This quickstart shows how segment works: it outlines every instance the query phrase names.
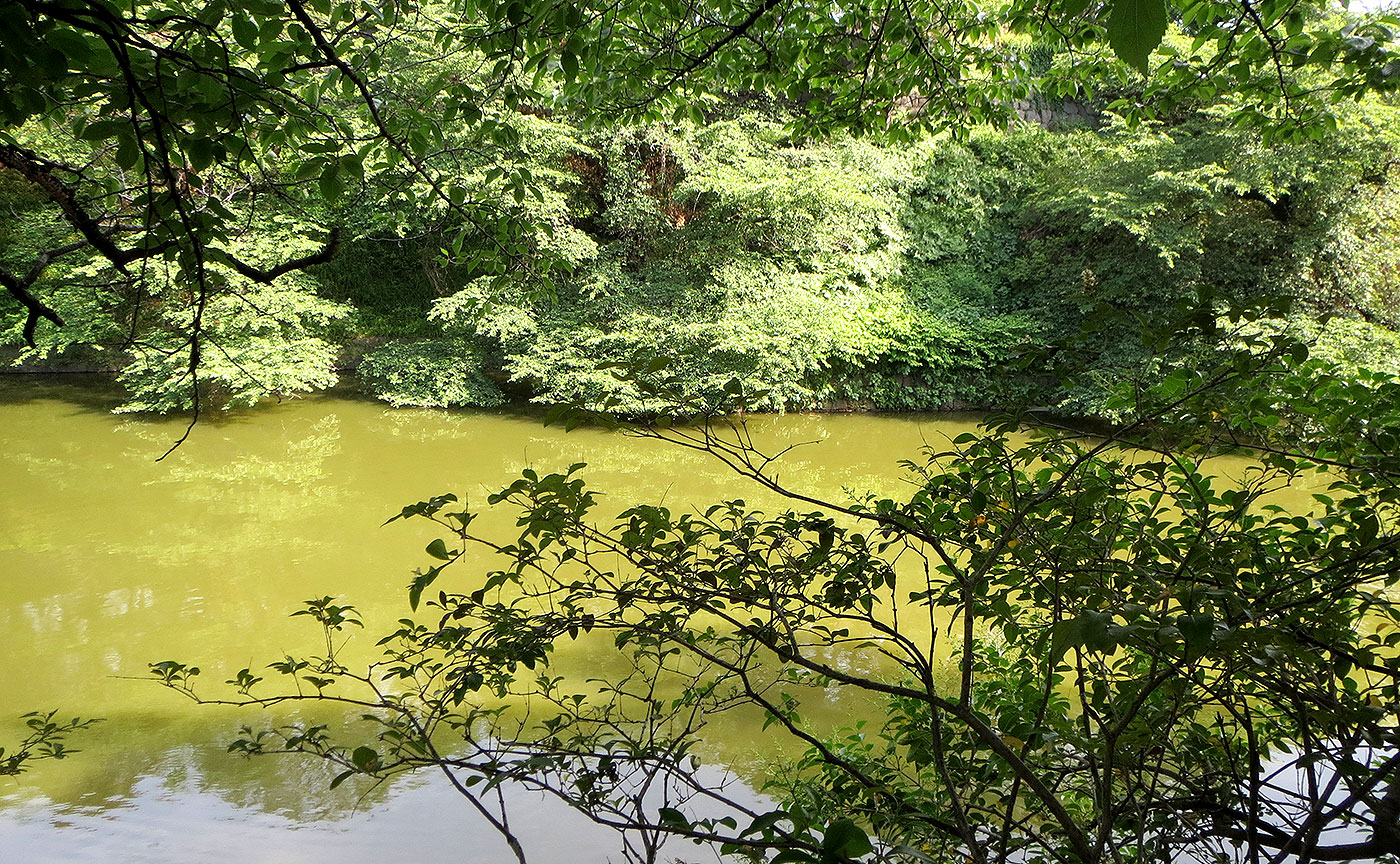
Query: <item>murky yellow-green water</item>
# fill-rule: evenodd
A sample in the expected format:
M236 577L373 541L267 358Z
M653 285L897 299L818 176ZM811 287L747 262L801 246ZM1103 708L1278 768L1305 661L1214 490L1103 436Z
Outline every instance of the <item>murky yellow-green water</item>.
M222 695L218 684L244 665L257 669L285 653L316 653L318 630L288 615L307 599L332 594L358 606L366 622L359 658L374 658L373 638L407 613L405 585L435 533L426 522L383 522L405 505L449 490L478 504L529 466L544 473L586 461L589 486L603 492L600 519L642 502L697 508L734 496L764 503L765 495L708 456L595 428L564 433L528 415L393 409L359 398L327 394L206 420L169 459L155 461L184 429L182 421L114 417L115 393L103 382L0 377L0 746L21 738L18 714L42 708L106 720L71 741L83 753L0 781L0 862L186 863L238 861L301 864L447 860L495 864L512 860L502 843L439 777L424 774L377 787L328 789L328 772L291 757L244 760L224 752L240 724L292 718L197 706L145 679L149 662L173 658L201 665L208 694ZM902 484L899 461L975 427L972 418L859 415L753 417L747 427L769 452L807 441L781 460L780 477L793 488L837 501L845 488L897 494ZM614 840L562 807L512 792L512 821L536 864L616 860ZM778 751L751 716L727 716L707 729L706 754L717 782L728 769L740 784ZM558 646L556 665L604 678L616 655L597 639ZM830 728L855 719L860 703L805 705L803 713ZM488 511L473 527L508 538L514 516ZM1223 459L1210 469L1238 477L1247 463ZM468 560L442 578L469 579L481 569ZM1285 504L1302 505L1306 490L1292 489ZM317 722L346 722L328 713Z
M479 502L529 465L544 472L587 461L589 485L604 492L604 516L645 500L679 507L759 494L704 455L599 430L561 431L523 415L388 409L379 403L331 395L295 400L201 423L187 443L164 461L156 461L184 424L112 416L113 393L101 384L0 378L0 743L21 734L11 719L28 710L52 708L107 720L72 742L85 752L0 784L0 858L23 862L277 862L506 861L506 850L444 785L428 775L373 790L327 790L327 775L292 759L241 760L223 752L239 724L258 717L195 706L140 678L149 662L172 658L200 664L211 686L243 666L258 667L286 651L314 651L314 631L288 616L305 599L328 594L344 597L364 613L367 634L381 631L407 612L404 586L434 532L411 522L380 525L403 505L449 490ZM973 427L971 419L858 415L790 416L752 419L754 434L775 446L813 440L784 459L783 479L818 494L840 497L842 487L898 491L899 461ZM535 861L603 860L605 846L587 854L586 825L536 800L517 802L517 826L536 820L549 829L521 831ZM763 758L763 737L732 725L715 729L711 751L734 765ZM561 663L607 664L599 649L585 645L572 649L600 654L560 658Z

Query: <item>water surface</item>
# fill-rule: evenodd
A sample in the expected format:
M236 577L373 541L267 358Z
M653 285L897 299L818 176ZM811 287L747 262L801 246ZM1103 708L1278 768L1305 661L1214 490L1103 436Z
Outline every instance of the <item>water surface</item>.
M314 652L316 632L288 616L305 598L339 596L361 609L368 633L382 632L407 612L404 587L434 532L426 523L381 524L404 505L450 490L478 504L528 466L544 473L586 461L588 483L605 493L600 512L609 516L641 501L696 508L726 498L764 496L705 455L601 430L550 430L530 415L390 409L378 403L330 393L202 421L187 443L162 462L155 460L183 430L183 421L114 417L115 394L101 383L0 378L0 710L0 743L22 734L11 718L30 710L54 708L107 721L73 741L84 753L0 783L0 844L6 859L27 862L374 862L446 860L490 863L511 861L505 848L440 779L426 774L373 788L327 790L329 774L308 762L281 758L242 760L224 752L240 723L267 720L255 713L201 708L140 678L150 662L176 658L202 666L210 689L245 665L256 669L285 652ZM857 415L791 415L750 420L758 440L773 448L810 441L783 459L782 479L808 492L840 498L842 487L897 493L901 483L898 461L974 427L971 419ZM574 815L520 794L514 804L519 829L533 862L605 861L611 845ZM750 777L771 753L763 736L737 722L714 728L708 750L716 761ZM583 644L559 646L560 664L607 668L604 648ZM483 531L508 531L513 519L503 512L482 518ZM811 709L835 724L850 707L834 704ZM695 861L699 850L688 844L675 852Z

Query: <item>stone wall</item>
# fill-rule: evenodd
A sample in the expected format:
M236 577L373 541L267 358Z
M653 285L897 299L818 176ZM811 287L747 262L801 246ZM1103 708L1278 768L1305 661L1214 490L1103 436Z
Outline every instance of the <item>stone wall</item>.
M1072 100L1056 101L1033 99L1029 100L1019 100L1013 104L1013 109L1022 122L1037 124L1051 131L1059 131L1071 129L1098 129L1102 122L1102 116L1097 109L1087 104Z

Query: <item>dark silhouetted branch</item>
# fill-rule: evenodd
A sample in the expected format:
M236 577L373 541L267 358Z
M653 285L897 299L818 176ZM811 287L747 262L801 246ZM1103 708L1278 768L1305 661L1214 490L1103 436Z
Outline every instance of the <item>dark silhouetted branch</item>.
M289 260L268 270L255 267L225 253L229 265L240 274L253 281L267 285L284 274L329 261L334 255L338 247L340 228L330 229L325 245L318 251L303 257Z

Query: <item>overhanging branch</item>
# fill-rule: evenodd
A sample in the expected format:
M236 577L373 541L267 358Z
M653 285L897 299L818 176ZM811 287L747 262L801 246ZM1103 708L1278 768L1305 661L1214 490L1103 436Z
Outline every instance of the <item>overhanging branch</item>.
M53 308L42 302L31 293L29 289L32 279L21 279L0 266L0 285L26 309L26 319L23 329L23 335L26 343L31 347L35 346L35 333L38 322L41 318L49 320L58 326L64 326L64 321ZM42 272L43 268L36 263L37 272ZM37 275L33 268L30 275ZM42 262L46 253L40 255Z
M269 284L282 275L328 261L334 256L338 247L340 230L338 226L330 230L326 241L322 248L315 253L287 261L270 269L265 270L248 264L229 254L223 254L229 265L241 275L255 282Z

